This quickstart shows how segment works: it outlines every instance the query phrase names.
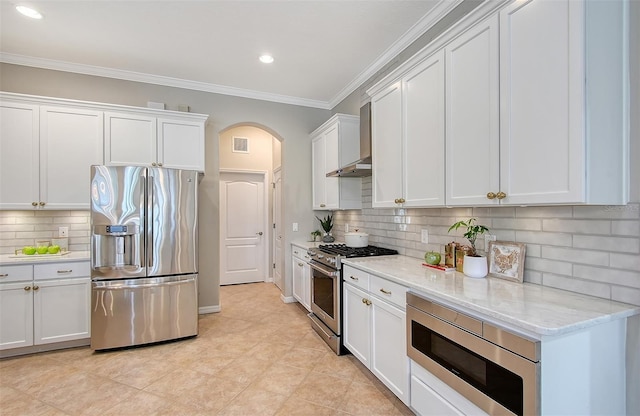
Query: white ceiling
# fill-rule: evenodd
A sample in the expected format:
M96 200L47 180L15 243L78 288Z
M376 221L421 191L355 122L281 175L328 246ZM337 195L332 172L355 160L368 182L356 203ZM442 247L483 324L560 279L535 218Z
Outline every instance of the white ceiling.
M461 0L344 0L322 1L302 0L216 1L97 1L81 0L71 1L51 0L17 1L0 0L0 61L4 62L118 78L322 108L332 108L381 68ZM31 20L13 10L17 3L36 7L45 17L41 20ZM270 52L276 59L270 66L260 63L257 56Z

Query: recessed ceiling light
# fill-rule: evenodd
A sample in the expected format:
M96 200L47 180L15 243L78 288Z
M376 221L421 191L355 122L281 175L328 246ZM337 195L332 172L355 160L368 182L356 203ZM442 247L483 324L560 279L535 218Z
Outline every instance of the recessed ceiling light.
M274 58L270 55L264 54L266 55L261 55L259 58L260 61L264 63L269 64L274 62Z
M25 16L35 19L42 19L43 15L38 11L32 8L26 6L20 5L16 6L17 11Z

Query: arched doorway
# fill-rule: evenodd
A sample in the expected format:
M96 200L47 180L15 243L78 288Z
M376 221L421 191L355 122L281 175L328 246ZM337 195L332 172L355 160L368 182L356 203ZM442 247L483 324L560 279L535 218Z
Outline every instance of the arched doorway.
M282 291L284 276L283 242L281 225L282 211L282 139L268 128L252 123L240 123L222 130L219 135L220 205L220 285L261 281L274 281Z

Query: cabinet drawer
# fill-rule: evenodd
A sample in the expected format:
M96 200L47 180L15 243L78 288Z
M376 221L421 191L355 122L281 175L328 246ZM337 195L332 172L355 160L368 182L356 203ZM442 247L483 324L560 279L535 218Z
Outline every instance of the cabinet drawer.
M347 265L344 265L343 272L343 280L348 283L368 291L369 289L369 280L370 274Z
M394 282L381 278L377 276L371 275L370 280L370 293L395 305L405 310L406 308L406 293L408 289L406 287Z
M0 266L0 283L8 282L25 281L29 281L33 279L33 265L11 265L9 266Z
M296 246L292 246L292 253L293 257L306 263L308 263L310 259L309 255L307 253L307 249Z
M55 263L34 265L34 280L55 279L81 277L87 277L91 275L89 262L67 262L63 263Z

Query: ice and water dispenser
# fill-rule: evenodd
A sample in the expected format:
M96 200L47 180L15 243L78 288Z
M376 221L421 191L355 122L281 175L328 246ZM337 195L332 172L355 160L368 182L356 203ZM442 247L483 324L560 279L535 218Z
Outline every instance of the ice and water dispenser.
M126 271L136 273L142 268L141 261L142 237L139 226L135 224L123 224L121 225L93 225L92 236L93 241L92 248L93 252L92 261L92 269L107 274L111 271L117 271L121 272Z

